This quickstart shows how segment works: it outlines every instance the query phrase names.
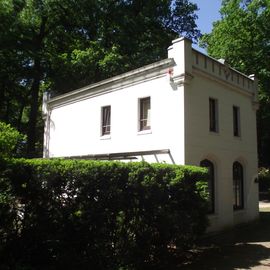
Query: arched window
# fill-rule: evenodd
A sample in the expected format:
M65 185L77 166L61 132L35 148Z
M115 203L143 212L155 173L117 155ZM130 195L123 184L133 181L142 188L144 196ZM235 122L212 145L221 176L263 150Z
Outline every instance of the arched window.
M215 209L215 177L214 164L210 161L206 159L202 161L201 160L200 165L201 167L205 167L207 168L209 172L208 183L209 201L209 205L208 207L209 213L214 213Z
M243 166L238 162L234 162L233 165L233 197L234 195L233 202L233 206L234 210L243 209L244 207L244 192L243 181L244 183L243 174Z

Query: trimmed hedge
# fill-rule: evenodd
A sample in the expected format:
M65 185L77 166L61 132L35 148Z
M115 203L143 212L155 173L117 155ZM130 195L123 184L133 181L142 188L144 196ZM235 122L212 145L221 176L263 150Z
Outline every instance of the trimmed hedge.
M33 160L16 159L1 162L0 187L0 235L1 239L0 248L0 269L95 269L167 269L172 254L179 253L193 245L195 240L202 235L207 226L207 207L206 180L207 174L205 169L188 166L182 166L159 164L109 162L97 161L51 160Z

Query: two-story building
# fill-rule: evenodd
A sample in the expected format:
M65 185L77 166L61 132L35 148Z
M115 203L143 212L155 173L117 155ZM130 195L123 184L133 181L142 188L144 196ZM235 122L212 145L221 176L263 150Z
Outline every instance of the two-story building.
M94 159L129 160L193 165L209 167L211 175L209 182L209 207L210 231L220 230L226 227L256 219L258 215L257 158L256 123L257 97L257 82L253 75L247 76L228 66L224 60L216 60L193 49L190 41L183 37L173 41L168 50L168 58L123 74L47 100L43 103L44 115L46 119L44 141L44 158L63 157Z

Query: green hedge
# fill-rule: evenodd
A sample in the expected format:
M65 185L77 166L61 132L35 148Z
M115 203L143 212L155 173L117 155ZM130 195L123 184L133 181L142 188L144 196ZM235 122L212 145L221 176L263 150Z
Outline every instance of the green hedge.
M207 175L204 169L195 167L158 164L90 161L55 160L31 160L15 159L11 161L1 161L0 190L0 235L1 239L0 252L0 269L76 269L80 270L89 269L166 269L173 255L192 246L197 238L202 235L207 226L206 179Z

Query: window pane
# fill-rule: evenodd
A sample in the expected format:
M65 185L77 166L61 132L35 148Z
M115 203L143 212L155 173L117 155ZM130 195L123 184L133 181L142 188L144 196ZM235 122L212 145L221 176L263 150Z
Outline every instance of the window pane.
M146 98L140 99L140 130L147 130L151 128L151 110L150 97L148 97Z
M217 100L210 98L209 99L209 130L213 132L217 132L218 130L218 121L217 104Z
M240 111L239 107L233 106L233 128L234 136L240 136Z
M105 106L107 107L102 107L102 125L101 130L102 136L105 135L106 135L110 134L111 124L111 106Z
M233 167L233 186L234 198L233 207L235 210L244 208L244 203L243 184L243 169L242 165L238 162L234 162Z

